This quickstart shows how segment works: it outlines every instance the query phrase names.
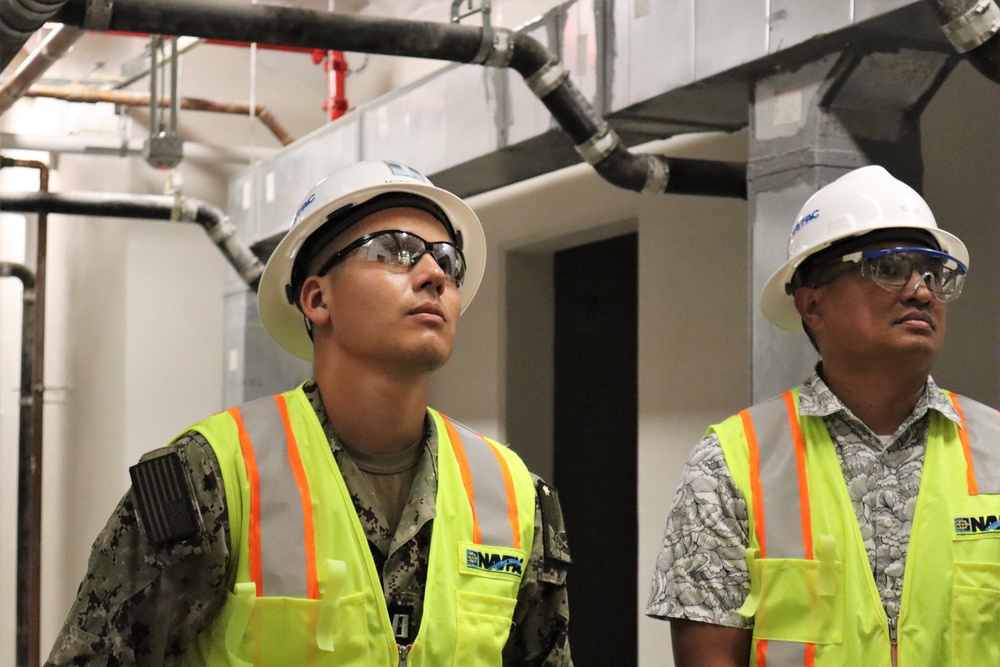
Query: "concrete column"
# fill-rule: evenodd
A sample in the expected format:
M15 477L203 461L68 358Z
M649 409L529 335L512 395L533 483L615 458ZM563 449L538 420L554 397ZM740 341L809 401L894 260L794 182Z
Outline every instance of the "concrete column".
M757 402L796 385L808 374L818 358L805 336L789 333L771 324L759 309L760 292L770 275L786 260L788 237L796 214L809 195L851 169L877 163L919 191L923 175L919 123L920 112L957 62L951 54L907 49L882 53L859 45L818 57L794 69L785 69L755 80L752 91L748 170L751 262L752 398Z

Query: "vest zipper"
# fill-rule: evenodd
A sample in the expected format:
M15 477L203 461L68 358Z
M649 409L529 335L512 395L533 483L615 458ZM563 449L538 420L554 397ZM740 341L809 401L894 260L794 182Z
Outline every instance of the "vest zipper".
M892 667L898 667L898 655L897 632L898 616L888 618L889 635L891 647L891 663Z
M397 644L397 646L399 657L399 667L406 667L407 663L407 657L412 648L412 644L408 644L404 645Z

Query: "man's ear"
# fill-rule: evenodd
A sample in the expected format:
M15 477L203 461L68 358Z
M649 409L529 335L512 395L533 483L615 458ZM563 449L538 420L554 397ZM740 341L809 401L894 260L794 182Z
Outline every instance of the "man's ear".
M816 326L821 314L821 295L819 289L810 287L801 287L795 292L794 299L795 306L804 324L812 330L816 330Z
M324 279L318 276L311 276L304 281L299 296L299 305L305 317L315 324L320 324L329 319L330 309L325 289L326 283Z

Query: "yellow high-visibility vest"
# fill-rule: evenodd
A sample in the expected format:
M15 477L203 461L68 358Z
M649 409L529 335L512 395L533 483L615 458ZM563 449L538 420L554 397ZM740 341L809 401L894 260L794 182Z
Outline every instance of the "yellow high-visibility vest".
M235 569L235 583L213 624L197 636L182 660L183 665L327 665L436 667L442 665L500 665L534 532L535 494L531 476L516 453L429 409L438 438L438 480L422 621L412 647L398 647L379 578L362 526L317 417L301 387L286 393L264 398L216 415L191 428L203 434L218 457L225 486L232 541L231 567Z
M718 435L730 473L747 502L750 537L746 557L752 589L739 613L754 619L752 665L759 667L881 667L900 666L967 667L971 665L1000 665L1000 634L995 630L1000 613L1000 412L965 397L947 394L962 418L962 429L937 412L931 412L926 452L906 559L899 619L886 618L836 452L822 418L799 416L797 389L750 408L709 429Z

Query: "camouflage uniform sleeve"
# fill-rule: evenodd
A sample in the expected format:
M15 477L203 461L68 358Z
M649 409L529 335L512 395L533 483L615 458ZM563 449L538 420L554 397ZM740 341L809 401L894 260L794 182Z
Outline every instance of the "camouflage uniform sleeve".
M66 665L139 665L157 667L181 656L194 636L212 619L224 600L227 581L227 561L229 550L228 520L219 466L210 446L199 434L189 432L177 440L173 446L151 452L142 458L143 462L175 451L179 455L190 492L199 510L197 533L157 545L150 544L134 503L133 489L126 493L93 545L87 572L46 663L47 667Z
M566 581L568 567L571 561L562 514L555 489L533 475L536 485L535 529L528 564L522 579L513 619L514 623L503 653L503 665L523 667L572 667L568 634L569 612Z

